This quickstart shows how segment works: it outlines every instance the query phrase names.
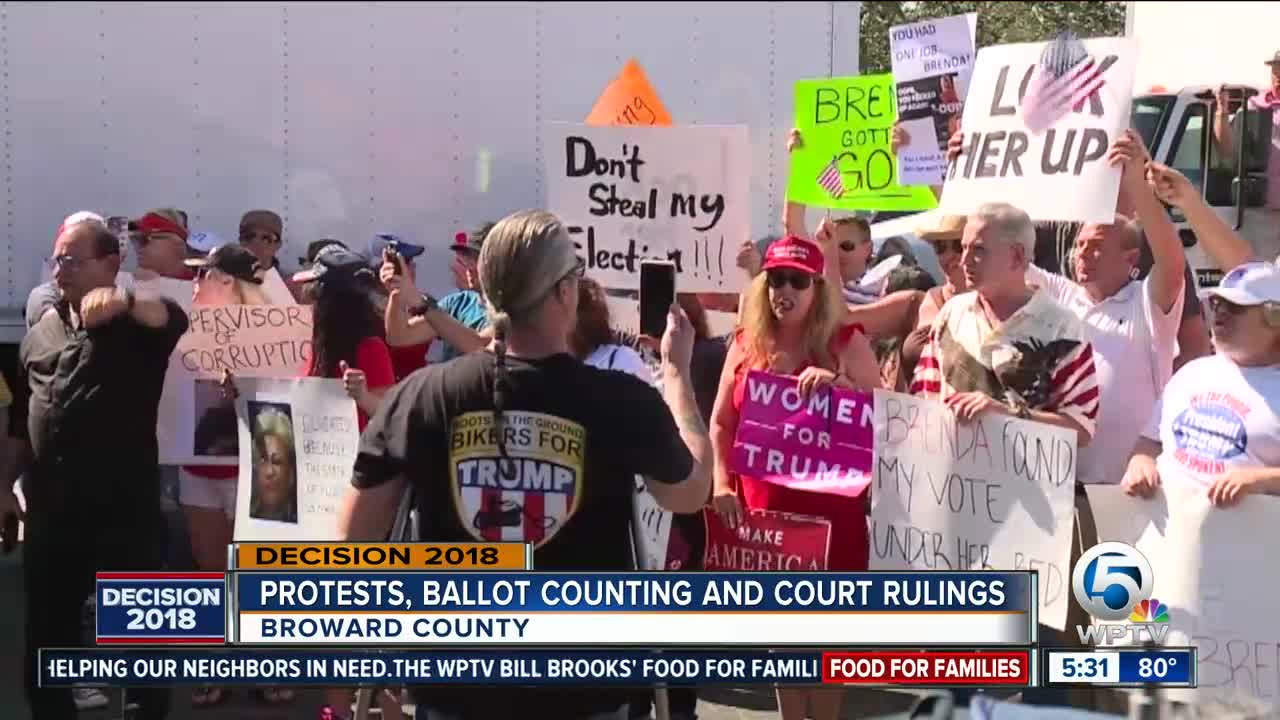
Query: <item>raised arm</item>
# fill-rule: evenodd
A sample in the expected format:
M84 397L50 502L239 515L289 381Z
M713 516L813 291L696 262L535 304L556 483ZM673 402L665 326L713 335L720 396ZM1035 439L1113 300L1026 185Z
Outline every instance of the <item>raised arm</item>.
M1121 192L1133 208L1141 224L1153 256L1153 265L1150 272L1152 299L1163 315L1169 315L1182 294L1186 261L1180 238L1165 209L1155 195L1146 179L1146 169L1150 158L1139 135L1129 128L1114 145L1109 154L1109 161L1122 167Z
M1224 272L1246 262L1255 261L1257 257L1249 243L1239 236L1203 199L1193 184L1180 172L1165 165L1153 161L1148 164L1148 181L1159 199L1180 209L1191 226L1205 251Z

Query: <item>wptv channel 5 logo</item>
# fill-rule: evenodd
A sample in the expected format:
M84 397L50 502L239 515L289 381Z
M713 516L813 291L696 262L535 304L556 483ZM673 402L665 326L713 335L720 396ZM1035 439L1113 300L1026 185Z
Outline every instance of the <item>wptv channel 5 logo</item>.
M1084 552L1073 569L1072 590L1077 602L1096 620L1093 625L1076 627L1080 642L1095 645L1140 645L1148 642L1163 645L1169 630L1170 617L1167 606L1152 597L1154 578L1150 563L1136 548L1121 542L1103 542Z

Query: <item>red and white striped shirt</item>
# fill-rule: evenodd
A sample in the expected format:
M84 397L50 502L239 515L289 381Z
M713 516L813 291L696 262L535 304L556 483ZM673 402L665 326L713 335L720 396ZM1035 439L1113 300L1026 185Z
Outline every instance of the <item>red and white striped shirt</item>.
M955 296L939 311L915 371L910 393L942 402L954 394L977 391L1003 402L1023 402L1029 409L1065 414L1080 424L1090 436L1094 434L1099 406L1099 392L1092 346L1086 339L1082 322L1069 310L1040 289L1035 291L1029 302L998 326L993 328L974 291Z

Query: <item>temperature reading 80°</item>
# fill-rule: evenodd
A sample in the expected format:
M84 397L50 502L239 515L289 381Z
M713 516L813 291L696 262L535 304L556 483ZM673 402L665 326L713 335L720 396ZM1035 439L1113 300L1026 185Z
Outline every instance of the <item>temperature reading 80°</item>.
M1138 665L1138 673L1140 677L1145 679L1150 678L1160 679L1165 677L1171 668L1176 666L1178 662L1178 658L1169 658L1160 657L1156 658L1140 658Z

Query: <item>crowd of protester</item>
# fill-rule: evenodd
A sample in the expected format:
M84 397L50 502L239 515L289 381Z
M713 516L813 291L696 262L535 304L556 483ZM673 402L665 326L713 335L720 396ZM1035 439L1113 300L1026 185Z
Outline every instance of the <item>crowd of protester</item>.
M417 267L443 253L394 235L378 235L358 250L332 237L310 241L300 271L280 277L295 301L313 306L312 352L298 376L339 379L355 404L363 440L338 528L348 540L385 540L404 489L413 488L426 541L473 540L448 479L450 422L465 414L492 424L501 472L512 462L502 430L512 413L538 412L585 430L580 499L534 556L541 570L626 570L636 567L629 528L636 478L675 516L673 539L680 571L701 567L705 511L736 527L759 509L797 513L831 521L830 571L867 569L869 499L804 492L732 472L729 460L749 369L794 376L802 394L828 386L907 392L947 404L962 423L995 413L1058 426L1076 434L1080 453L1071 561L1098 539L1084 485L1121 484L1129 494L1150 497L1165 477L1194 477L1216 505L1231 506L1247 493L1280 493L1280 372L1280 267L1261 258L1215 214L1186 176L1153 160L1132 130L1114 142L1107 159L1122 175L1115 219L1103 224L1043 225L996 196L970 216L944 216L914 232L937 255L941 277L925 272L908 242L894 237L875 247L866 218L829 216L809 233L804 206L786 204L783 238L743 243L738 259L746 284L740 295L679 294L662 338L638 336L611 317L608 291L586 276L566 228L548 212L521 211L438 242L449 251L456 291L438 300L416 286ZM189 231L185 212L164 207L145 213L118 233L96 212L75 212L54 233L50 281L30 291L19 387L0 386L0 403L13 406L14 440L5 448L0 514L23 514L28 698L36 720L65 717L106 702L99 691L35 687L35 650L81 643L83 609L97 571L175 568L224 569L233 529L238 468L222 466L158 466L157 411L169 357L189 323L181 303L146 292L141 281L155 277L189 282L192 305L266 304L266 274L279 271L285 229L278 213L255 209L243 215L237 242ZM652 693L603 689L415 689L419 718L500 717L512 707L531 717L647 718ZM1232 453L1184 441L1184 419L1209 389L1248 409L1237 416L1244 440ZM1179 208L1207 253L1226 271L1220 285L1199 295L1166 206ZM837 718L842 690L779 690L782 718ZM130 691L139 718L165 717L172 693L156 688ZM1065 234L1072 239L1066 266L1037 263L1038 247ZM323 718L348 716L351 689L327 690ZM696 692L671 691L672 718L696 717ZM228 689L205 686L189 695L197 708L224 703ZM709 310L737 313L732 332L715 337L707 320ZM264 703L297 702L289 688L260 688L253 694ZM165 519L166 488L174 488L183 523ZM1063 696L1026 692L1024 703L1064 703ZM297 512L260 498L259 514ZM120 268L127 252L137 253L132 280ZM1073 601L1067 626L1089 622ZM947 149L951 160L963 152L958 130ZM1280 73L1267 102L1280 106ZM1219 122L1217 139L1229 144L1231 128ZM1078 641L1041 627L1059 645ZM8 490L20 479L26 507ZM222 388L233 395L237 378L226 373ZM804 141L792 131L788 150Z

